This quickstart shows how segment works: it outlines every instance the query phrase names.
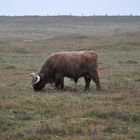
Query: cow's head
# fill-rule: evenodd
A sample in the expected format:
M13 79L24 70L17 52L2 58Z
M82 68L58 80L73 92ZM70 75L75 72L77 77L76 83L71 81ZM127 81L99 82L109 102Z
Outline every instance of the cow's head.
M39 75L35 73L33 73L29 75L32 76L32 84L33 88L35 91L39 91L43 89L46 83L46 81L44 77L44 75Z
M31 73L30 76L32 76L32 84L33 88L35 91L39 91L43 89L45 87L46 83L54 83L55 79L54 76L49 75L49 76L42 74L39 75L35 73Z

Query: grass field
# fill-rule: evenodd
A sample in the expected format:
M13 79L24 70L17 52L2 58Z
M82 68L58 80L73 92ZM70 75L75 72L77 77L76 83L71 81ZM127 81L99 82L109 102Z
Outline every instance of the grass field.
M133 16L127 17L81 17L65 16L53 17L0 17L0 140L56 140L140 140L140 16L135 17ZM97 52L99 56L99 70L102 89L99 93L95 89L95 83L91 83L90 91L86 92L83 90L85 84L83 79L81 78L76 86L73 81L65 77L65 87L64 91L57 91L54 89L54 85L48 84L42 92L34 92L31 85L31 79L27 75L38 70L45 58L54 52L65 51L70 51L72 50L93 50Z

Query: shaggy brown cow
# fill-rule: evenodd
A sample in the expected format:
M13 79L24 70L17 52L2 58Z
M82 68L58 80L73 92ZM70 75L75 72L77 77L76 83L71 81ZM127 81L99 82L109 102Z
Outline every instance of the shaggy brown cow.
M43 64L41 68L37 73L33 73L31 74L32 78L32 84L35 91L37 91L42 90L47 83L55 83L56 88L59 89L63 89L64 87L64 77L68 77L72 79L77 83L79 77L84 77L86 85L85 84L85 89L89 89L91 79L95 82L96 86L96 89L99 90L101 89L98 72L98 58L97 54L93 51L72 51L70 52L63 52L55 53L48 57Z

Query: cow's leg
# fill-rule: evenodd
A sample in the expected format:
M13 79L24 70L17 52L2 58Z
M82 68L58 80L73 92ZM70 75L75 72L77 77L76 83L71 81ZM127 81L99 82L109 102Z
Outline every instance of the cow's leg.
M65 88L64 87L64 81L63 77L59 76L61 75L56 75L55 82L55 86L57 90Z
M91 79L91 78L90 74L85 74L84 77L86 85L85 86L85 90L88 90L90 85Z
M55 81L55 87L58 91L59 89L60 81L56 80L58 81Z
M92 73L92 78L96 85L96 90L99 90L97 91L101 90L101 86L99 78L99 75L97 70L94 70L93 75Z
M60 88L61 90L64 89L64 78L61 79Z

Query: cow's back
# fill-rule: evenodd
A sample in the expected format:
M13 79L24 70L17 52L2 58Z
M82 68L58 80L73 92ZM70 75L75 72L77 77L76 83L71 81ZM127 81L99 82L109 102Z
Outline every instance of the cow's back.
M49 59L50 62L48 63L51 63L53 67L55 72L58 72L65 76L72 77L72 78L75 77L80 77L84 74L83 73L89 72L94 70L92 69L96 69L98 64L97 55L94 51L74 51L70 52L63 52L52 54Z

